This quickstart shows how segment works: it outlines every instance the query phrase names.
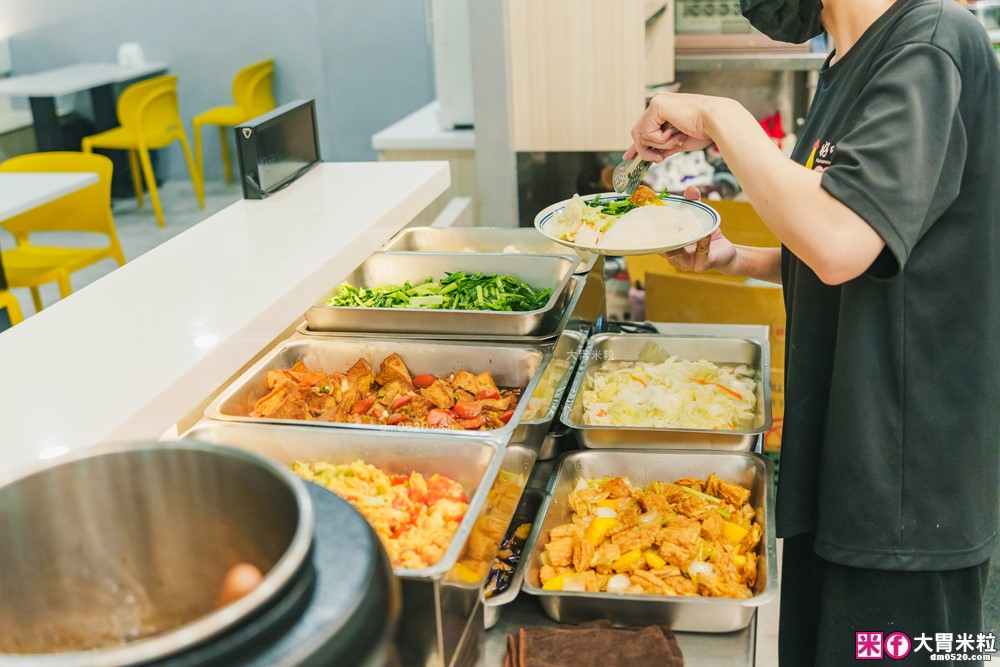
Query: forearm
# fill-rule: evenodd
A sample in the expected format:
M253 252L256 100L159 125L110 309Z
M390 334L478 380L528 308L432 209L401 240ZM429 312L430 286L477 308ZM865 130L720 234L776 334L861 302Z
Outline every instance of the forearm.
M777 248L734 245L736 253L731 263L726 267L718 267L721 272L731 275L737 275L778 284L782 284L781 267L781 249Z
M828 283L837 284L858 276L870 266L884 245L881 239L865 221L821 187L821 174L789 160L766 135L749 112L733 100L715 98L706 116L706 130L717 145L728 166L762 218L778 239ZM762 269L771 276L762 280L780 279L780 261L765 261L753 254L746 254L747 263L763 262L756 270Z

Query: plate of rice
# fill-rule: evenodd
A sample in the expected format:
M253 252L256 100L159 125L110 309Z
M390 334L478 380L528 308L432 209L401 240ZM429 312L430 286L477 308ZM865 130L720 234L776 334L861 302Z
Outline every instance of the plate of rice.
M720 223L720 217L715 210L702 203L663 193L658 194L647 187L641 186L632 196L615 193L581 196L575 195L570 199L551 205L537 214L534 222L536 229L553 241L580 251L619 256L653 254L677 249L694 243L716 230Z

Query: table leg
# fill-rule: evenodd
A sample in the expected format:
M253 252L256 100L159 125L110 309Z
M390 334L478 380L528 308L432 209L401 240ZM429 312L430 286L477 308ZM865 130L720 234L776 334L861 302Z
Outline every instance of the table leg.
M12 326L9 312L6 307L5 308L0 309L0 332L4 331ZM2 264L2 257L0 257L0 290L7 289L8 286Z
M55 98L51 97L29 97L37 147L37 151L53 151L64 150L62 139L55 103Z
M8 284L2 262L2 255L0 255L0 290L6 289L8 288Z
M91 101L95 128L98 133L112 128L117 127L116 102L113 84L105 84L91 89Z

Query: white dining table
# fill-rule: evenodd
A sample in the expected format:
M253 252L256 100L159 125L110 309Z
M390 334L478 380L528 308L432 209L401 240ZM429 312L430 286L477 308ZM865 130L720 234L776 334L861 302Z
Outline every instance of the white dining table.
M98 175L94 173L56 173L0 173L0 222L98 182ZM7 282L0 258L0 289L7 289Z
M77 93L90 91L95 129L101 131L117 126L115 86L166 72L168 67L164 62L149 62L137 66L129 67L107 62L89 62L70 65L34 73L17 75L0 80L0 94L15 97L27 97L30 103L38 150L79 150L79 146L62 145L55 102L56 98Z
M0 173L0 222L98 182L98 174L85 172L83 173Z

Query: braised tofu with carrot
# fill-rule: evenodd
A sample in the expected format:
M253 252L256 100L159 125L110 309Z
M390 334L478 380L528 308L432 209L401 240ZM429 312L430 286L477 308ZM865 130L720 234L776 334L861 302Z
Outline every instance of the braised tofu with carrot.
M571 522L551 528L541 558L539 577L543 590L745 598L753 597L758 573L758 556L764 531L750 502L750 489L712 474L705 479L685 478L637 486L625 477L580 479L566 500L572 511Z
M407 427L440 428L454 430L490 430L503 427L511 419L522 390L498 388L489 371L476 374L462 369L439 376L424 373L413 376L399 355L394 353L382 360L377 373L364 358L345 371L326 372L309 368L300 360L292 368L267 371L265 378L269 393L258 400L249 416L262 418L336 422Z

